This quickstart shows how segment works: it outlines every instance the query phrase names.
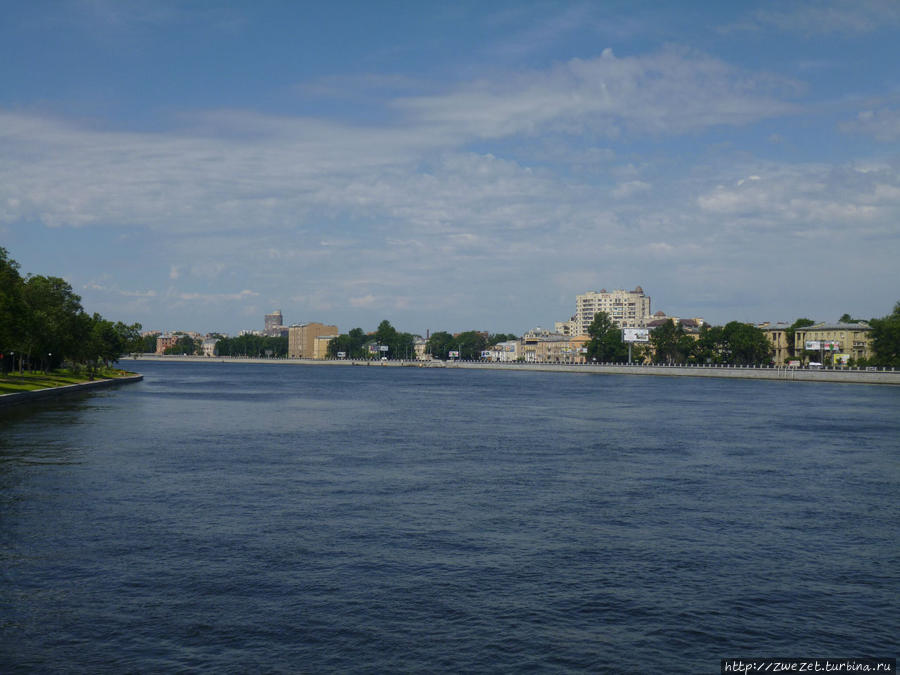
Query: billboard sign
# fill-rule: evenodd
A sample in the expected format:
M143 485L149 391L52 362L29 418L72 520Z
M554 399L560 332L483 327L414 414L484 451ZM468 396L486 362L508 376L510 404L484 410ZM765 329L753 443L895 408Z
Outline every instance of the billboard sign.
M459 358L459 351L449 351L447 355L451 358Z
M338 359L344 359L346 356L346 352L342 351L337 352Z
M840 347L840 343L837 341L825 341L807 340L805 343L805 349L809 351L817 351L821 350L830 351L837 351Z
M623 328L623 341L627 343L645 343L649 342L649 329L643 328Z
M381 352L386 352L389 350L389 346L387 345L381 345L379 348Z

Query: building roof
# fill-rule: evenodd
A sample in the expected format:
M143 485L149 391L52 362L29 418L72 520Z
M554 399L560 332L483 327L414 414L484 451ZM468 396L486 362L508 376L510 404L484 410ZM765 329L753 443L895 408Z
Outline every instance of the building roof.
M857 323L842 323L844 322L828 323L825 322L795 329L798 331L866 331L871 330L871 326L867 323L863 322Z

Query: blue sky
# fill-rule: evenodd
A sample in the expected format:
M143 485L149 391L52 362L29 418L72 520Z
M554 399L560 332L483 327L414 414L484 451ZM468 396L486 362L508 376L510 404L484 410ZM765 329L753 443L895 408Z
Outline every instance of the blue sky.
M233 332L262 326L263 314L280 307L287 322L319 321L372 330L383 317L407 332L481 330L518 333L570 317L578 292L643 286L655 310L717 322L883 316L900 297L900 1L723 2L193 2L86 0L76 2L0 2L0 242L28 273L62 275L81 294L86 310L149 328Z

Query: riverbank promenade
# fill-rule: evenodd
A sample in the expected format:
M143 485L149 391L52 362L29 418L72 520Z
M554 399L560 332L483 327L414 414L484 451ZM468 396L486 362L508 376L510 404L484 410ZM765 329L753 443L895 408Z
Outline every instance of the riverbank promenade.
M237 363L299 365L304 366L377 367L455 368L464 369L551 372L608 375L660 376L665 377L700 377L818 382L834 382L863 384L900 385L900 371L888 369L876 369L833 368L811 369L780 367L731 366L714 365L704 366L687 366L604 364L510 363L471 361L416 361L402 360L372 361L353 359L338 360L282 359L241 357L161 356L148 354L139 356L133 360L137 364L142 360L178 363ZM131 357L121 362L132 362Z

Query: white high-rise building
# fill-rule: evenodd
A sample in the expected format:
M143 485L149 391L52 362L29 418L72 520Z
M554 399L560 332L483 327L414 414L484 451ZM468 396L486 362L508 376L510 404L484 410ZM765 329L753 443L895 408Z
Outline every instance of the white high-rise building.
M632 291L618 289L610 292L603 288L600 292L592 291L576 296L576 313L572 322L573 334L586 334L589 327L596 313L601 311L606 312L619 327L626 328L643 327L651 318L651 298L644 294L642 287L638 286Z

